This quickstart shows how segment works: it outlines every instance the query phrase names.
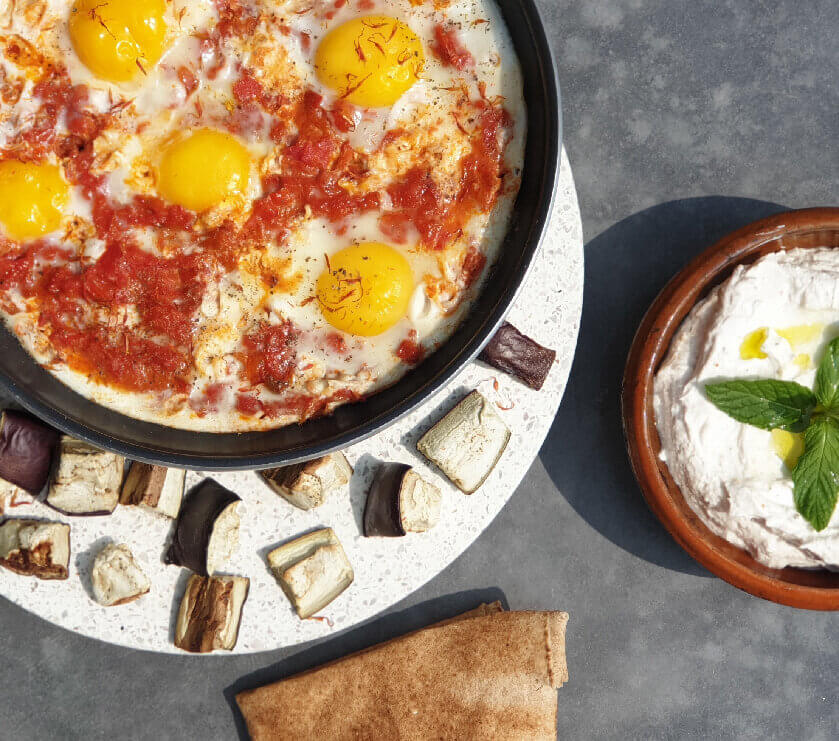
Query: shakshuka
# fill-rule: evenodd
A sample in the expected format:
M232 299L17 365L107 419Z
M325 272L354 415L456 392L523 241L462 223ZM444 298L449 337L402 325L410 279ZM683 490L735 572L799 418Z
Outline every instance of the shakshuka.
M9 327L41 365L84 396L130 416L176 427L219 432L273 428L321 414L392 383L447 339L468 309L503 240L520 180L526 125L521 72L499 10L486 0L4 0L0 4L0 309Z

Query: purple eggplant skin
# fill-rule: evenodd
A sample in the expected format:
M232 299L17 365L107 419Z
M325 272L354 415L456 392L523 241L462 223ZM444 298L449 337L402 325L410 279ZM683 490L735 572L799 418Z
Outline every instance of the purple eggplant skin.
M60 433L28 414L14 410L4 410L0 419L0 477L35 496L41 492L48 481L54 456L60 437Z
M537 391L541 389L555 360L556 352L541 345L525 335L508 322L504 322L480 354L479 359L487 364L515 377L531 388Z
M240 501L240 497L211 478L207 478L192 488L185 496L175 524L175 529L171 544L164 558L164 562L185 567L202 576L207 576L207 553L216 520L226 507L236 501Z
M381 464L377 470L367 496L363 519L364 537L400 537L406 534L402 526L399 509L399 490L403 478L410 468L407 464L390 462Z

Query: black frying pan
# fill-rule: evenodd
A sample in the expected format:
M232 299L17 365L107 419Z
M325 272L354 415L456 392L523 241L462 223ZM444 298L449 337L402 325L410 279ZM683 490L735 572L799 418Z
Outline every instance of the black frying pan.
M221 434L193 432L136 420L82 398L39 366L6 328L0 329L0 386L27 409L64 432L110 450L151 463L207 470L260 468L304 460L353 444L392 424L437 391L478 354L503 319L524 280L538 248L550 211L559 163L561 130L559 90L551 52L533 0L498 0L516 49L524 76L524 95L528 111L528 129L523 176L511 226L500 251L500 256L464 322L441 348L392 386L361 402L340 407L329 416L271 431Z

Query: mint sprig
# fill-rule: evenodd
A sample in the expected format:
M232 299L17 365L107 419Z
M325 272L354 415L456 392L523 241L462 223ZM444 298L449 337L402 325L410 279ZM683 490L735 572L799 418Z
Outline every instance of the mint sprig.
M794 500L797 511L811 524L816 531L820 531L827 527L836 506L839 487L839 422L830 417L822 417L813 421L807 429L804 436L805 444L804 452L793 469L792 474L794 485Z
M779 428L793 432L804 432L818 401L813 392L795 382L770 379L762 380L735 380L706 385L705 390L709 399L716 406L737 421L767 430Z
M737 421L763 429L781 429L793 432L804 432L804 451L791 472L794 486L793 496L796 509L817 532L826 528L834 512L839 496L839 337L829 343L817 370L813 392L794 382L771 379L740 379L705 385L706 396L714 405Z
M819 403L827 410L834 410L839 409L839 337L828 344L817 370L814 386L814 393Z

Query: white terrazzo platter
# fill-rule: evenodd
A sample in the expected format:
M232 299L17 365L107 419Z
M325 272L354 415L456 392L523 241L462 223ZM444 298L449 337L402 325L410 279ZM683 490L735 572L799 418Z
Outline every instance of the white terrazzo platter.
M251 582L235 653L255 652L290 646L326 636L367 619L400 601L442 571L480 535L512 495L536 456L551 425L564 391L575 349L582 303L583 277L582 227L570 165L563 149L560 175L553 211L541 251L508 319L533 339L557 351L557 359L543 389L538 392L482 364L472 363L445 389L395 425L346 451L355 472L348 497L333 495L323 506L308 512L297 510L271 491L255 472L187 473L187 488L209 475L242 496L240 546L224 573L248 576ZM61 520L71 524L71 573L66 581L42 581L0 569L0 593L13 602L55 624L93 638L138 649L178 653L172 642L174 619L189 571L162 563L173 521L135 507L121 506L107 517L64 517L38 502L7 509L7 516ZM443 413L473 387L506 409L500 412L512 432L511 442L487 482L473 495L464 495L416 452L415 442ZM327 620L299 620L267 566L264 555L278 544L325 525L334 528L355 570L355 582L321 613ZM444 491L440 523L429 532L398 538L363 538L360 525L366 492L376 463L386 460L407 462ZM109 541L127 543L153 584L150 593L127 605L102 607L92 601L89 571L94 555Z

